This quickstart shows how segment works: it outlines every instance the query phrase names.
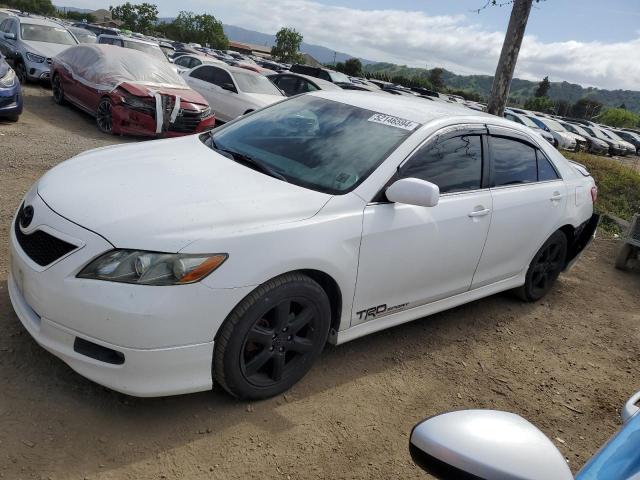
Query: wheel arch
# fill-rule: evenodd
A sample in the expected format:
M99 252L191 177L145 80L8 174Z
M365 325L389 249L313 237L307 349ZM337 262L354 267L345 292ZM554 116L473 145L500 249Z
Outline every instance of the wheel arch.
M317 282L325 292L329 300L331 311L330 331L339 329L341 319L342 305L342 293L338 283L332 276L320 270L314 269L297 269L284 272L265 280L257 286L237 303L220 325L214 337L214 344L217 340L219 334L222 329L222 325L226 322L238 305L242 303L246 297L250 295L262 285L274 279L284 275L298 273L306 276Z

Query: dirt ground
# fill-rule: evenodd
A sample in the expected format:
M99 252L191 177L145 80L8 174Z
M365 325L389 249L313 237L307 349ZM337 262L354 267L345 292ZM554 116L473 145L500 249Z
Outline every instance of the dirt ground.
M328 347L307 377L284 396L256 403L239 402L220 391L157 399L137 399L114 393L83 378L41 348L24 331L10 305L6 284L8 264L7 239L11 217L28 187L51 166L87 149L123 140L99 133L90 117L68 107L55 106L49 91L34 86L26 88L26 111L17 124L0 123L0 479L110 479L381 478L421 479L429 477L412 464L408 452L408 435L413 424L427 416L458 408L498 408L522 414L552 438L575 472L619 426L618 408L640 387L640 275L613 269L617 241L599 238L571 271L563 275L554 291L540 303L524 305L505 293L336 347Z

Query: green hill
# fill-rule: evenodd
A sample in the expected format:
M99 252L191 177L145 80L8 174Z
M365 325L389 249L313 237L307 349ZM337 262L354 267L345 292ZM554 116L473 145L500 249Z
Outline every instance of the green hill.
M573 103L582 98L588 98L599 101L608 107L617 107L624 104L628 110L640 113L640 92L627 90L608 90L582 86L565 82L552 82L548 95L553 100L564 100ZM490 93L493 77L486 75L458 75L446 70L442 74L443 80L447 87L475 92L486 98ZM364 71L368 73L379 73L391 76L397 75L407 77L418 77L427 78L429 70L421 68L415 68L387 63L376 63L364 66ZM511 85L510 94L510 100L516 103L522 104L533 95L539 83L531 81L514 78Z

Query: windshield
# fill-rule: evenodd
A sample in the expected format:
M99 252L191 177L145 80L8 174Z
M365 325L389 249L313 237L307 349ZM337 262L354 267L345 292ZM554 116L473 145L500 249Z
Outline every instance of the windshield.
M621 141L625 141L613 132L609 130L603 130L604 133L612 139L614 140Z
M136 42L127 40L123 40L123 46L126 48L134 49L148 54L160 59L166 60L166 58L159 46L144 43L140 42Z
M590 136L582 127L575 125L569 125L573 132L578 134L581 135Z
M25 23L21 23L21 36L22 40L68 45L76 45L77 43L73 37L64 27L40 25Z
M282 96L281 92L265 77L258 74L239 72L234 72L234 77L241 91L247 93L265 94Z
M373 111L309 95L302 95L276 104L226 126L203 137L208 146L215 147L208 139L212 138L217 149L233 151L262 163L291 183L326 193L343 194L353 189L363 181L386 159L388 155L418 127L419 123L404 121L403 127L397 126L403 120L378 114Z
M559 132L566 132L566 129L560 124L554 120L547 118L545 118L541 120L544 123L552 130Z
M589 128L585 127L585 131L586 130L596 137L603 140L610 140L607 136L603 134L603 132L598 129L594 127Z
M334 71L330 71L328 72L331 78L332 82L337 83L351 83L351 82L348 76L342 73Z
M522 120L523 123L527 126L531 128L540 129L540 127L529 118L525 116L519 115L517 115L517 118Z

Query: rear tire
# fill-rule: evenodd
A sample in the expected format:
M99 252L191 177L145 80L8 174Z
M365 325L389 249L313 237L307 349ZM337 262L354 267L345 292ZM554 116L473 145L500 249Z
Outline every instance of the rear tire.
M524 285L513 291L522 300L528 302L532 302L540 300L550 291L564 267L567 253L567 236L561 231L556 231L544 244L535 255L527 271Z
M615 266L617 269L625 271L628 270L628 263L634 252L634 248L630 244L626 243L619 249L615 262Z
M297 273L290 273L275 278L260 286L240 302L222 325L216 338L212 370L216 381L233 396L244 399L263 399L285 392L307 373L325 345L329 331L331 314L329 299L320 285L307 276Z

